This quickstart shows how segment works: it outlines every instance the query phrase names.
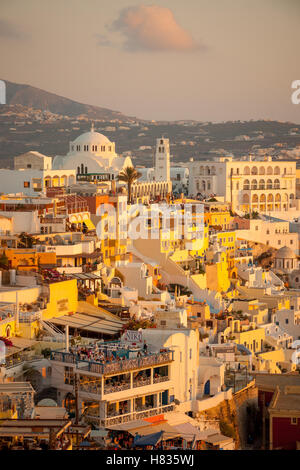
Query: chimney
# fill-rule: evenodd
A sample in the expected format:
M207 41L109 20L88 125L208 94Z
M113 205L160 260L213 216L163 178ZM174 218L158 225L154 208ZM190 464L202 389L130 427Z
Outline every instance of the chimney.
M18 294L18 290L16 293L16 297L15 314L15 326L17 332L19 329L19 305Z
M69 352L69 325L66 325L65 330L65 346L66 352Z
M11 269L9 270L10 276L10 285L16 285L16 271L15 269Z

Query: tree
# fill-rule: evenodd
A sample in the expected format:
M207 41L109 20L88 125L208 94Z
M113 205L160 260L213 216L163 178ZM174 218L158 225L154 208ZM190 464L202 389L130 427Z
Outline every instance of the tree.
M135 167L129 167L129 166L120 172L120 173L117 178L119 181L123 181L127 184L128 198L128 202L130 205L131 201L131 191L132 185L141 175L141 173L140 173L133 168Z

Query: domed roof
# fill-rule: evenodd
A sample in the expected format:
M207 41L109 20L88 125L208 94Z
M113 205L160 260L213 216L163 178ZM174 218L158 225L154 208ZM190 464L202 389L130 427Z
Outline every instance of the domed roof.
M50 398L46 398L41 400L40 400L37 405L38 406L46 406L57 407L57 403L52 399Z
M75 144L79 144L83 145L87 144L92 145L100 145L111 144L111 142L107 137L100 133L99 133L92 130L90 131L82 134L76 138L73 142Z
M291 248L285 246L281 248L276 252L275 258L281 258L279 259L288 258L293 258L293 259L297 258L297 257Z

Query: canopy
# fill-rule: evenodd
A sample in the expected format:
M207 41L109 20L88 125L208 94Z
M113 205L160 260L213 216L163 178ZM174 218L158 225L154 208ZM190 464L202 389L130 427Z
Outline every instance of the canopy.
M139 438L135 440L134 445L136 447L151 446L155 446L161 439L163 435L163 431L157 433L155 433L140 437Z
M93 223L90 219L87 219L83 220L83 222L86 226L88 229L89 230L95 230L95 227Z

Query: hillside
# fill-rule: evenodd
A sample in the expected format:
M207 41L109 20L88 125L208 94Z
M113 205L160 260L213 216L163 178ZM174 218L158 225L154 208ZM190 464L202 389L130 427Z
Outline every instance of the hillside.
M5 80L6 86L6 101L8 105L18 104L29 107L42 110L47 110L53 113L74 117L81 115L85 115L92 119L109 120L117 119L123 121L133 120L133 118L126 116L119 112L96 106L80 103L43 90L29 85L13 83Z
M95 130L104 134L116 144L117 153L130 152L135 165L152 166L156 139L164 135L170 139L171 151L171 164L185 163L192 157L196 159L213 159L216 155L233 154L235 159L249 154L256 155L267 154L279 159L300 159L300 126L294 123L265 120L255 121L231 121L218 123L191 121L147 121L129 117L121 113L104 108L80 103L28 85L21 85L7 81L7 105L0 105L0 167L12 167L13 157L22 154L28 150L35 150L50 156L63 155L68 151L70 141L75 139L80 134L89 130L94 120Z

